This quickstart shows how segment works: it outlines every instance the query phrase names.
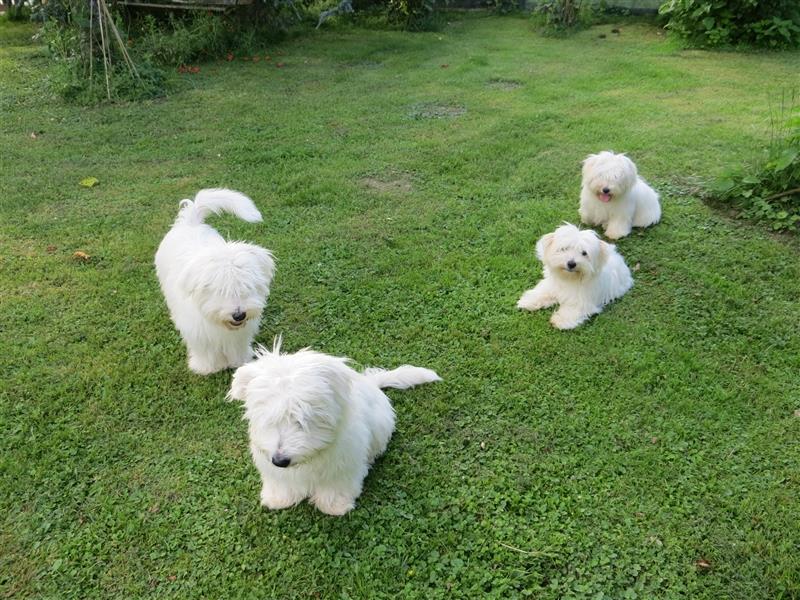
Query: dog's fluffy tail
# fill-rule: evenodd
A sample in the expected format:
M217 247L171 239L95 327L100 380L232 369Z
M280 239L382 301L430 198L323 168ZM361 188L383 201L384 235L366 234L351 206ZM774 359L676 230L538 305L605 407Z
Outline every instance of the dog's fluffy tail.
M367 378L381 388L389 388L406 389L417 385L439 381L441 380L437 373L429 369L407 365L403 365L395 369L387 371L388 370L377 368L367 368L363 373Z
M262 216L250 198L239 192L226 189L203 189L198 192L193 201L188 199L181 201L178 221L191 225L201 225L209 215L226 212L234 215L245 221L253 223L262 221Z

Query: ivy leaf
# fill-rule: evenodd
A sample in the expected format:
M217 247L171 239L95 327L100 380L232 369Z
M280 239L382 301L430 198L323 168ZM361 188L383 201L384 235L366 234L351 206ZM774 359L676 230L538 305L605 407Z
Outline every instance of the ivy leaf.
M736 184L732 179L728 178L724 178L716 181L712 184L712 189L719 193L724 193L728 192L734 188Z
M781 171L791 165L797 157L799 152L797 148L786 148L779 156L776 161L774 168L775 171Z
M695 566L700 569L703 570L707 570L712 568L712 564L707 559L703 558L699 558L699 559L695 561Z

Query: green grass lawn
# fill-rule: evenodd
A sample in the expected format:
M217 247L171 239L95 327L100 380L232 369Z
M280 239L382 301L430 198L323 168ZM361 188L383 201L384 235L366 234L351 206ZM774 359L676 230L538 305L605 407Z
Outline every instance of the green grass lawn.
M568 39L543 39L524 18L456 17L442 32L417 34L325 27L269 49L273 62L215 62L179 79L177 91L157 101L86 108L63 105L47 95L45 51L29 42L30 27L0 22L0 505L0 596L10 598L512 598L797 598L800 594L800 308L800 244L718 214L697 200L697 183L755 156L769 132L769 97L799 82L800 54L738 54L680 50L652 26L625 22L595 27ZM436 369L445 382L392 395L399 426L384 457L372 468L356 510L344 518L329 518L306 505L270 513L258 507L259 477L250 460L241 407L224 401L231 373L194 377L162 300L152 264L155 249L176 215L178 200L217 185L250 194L266 217L259 226L224 217L212 221L224 234L272 248L279 267L258 340L268 344L282 332L287 351L306 346L386 368L406 362ZM518 313L514 302L540 277L533 242L564 220L577 220L581 159L602 148L626 151L662 196L663 222L618 243L637 280L632 291L575 332L559 332L548 325L549 311ZM90 190L77 183L90 175L101 181Z

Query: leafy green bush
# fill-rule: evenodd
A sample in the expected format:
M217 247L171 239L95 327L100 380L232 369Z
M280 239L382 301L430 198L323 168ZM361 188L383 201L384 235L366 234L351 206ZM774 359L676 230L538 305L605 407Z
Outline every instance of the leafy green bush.
M37 3L35 16L44 22L40 36L46 43L56 63L51 80L59 94L67 99L85 102L120 99L130 100L158 96L165 92L165 69L194 61L224 56L228 52L248 52L280 36L290 23L301 18L293 0L264 0L229 15L196 12L168 13L160 18L148 13L131 13L126 20L112 10L108 0L50 0Z
M22 0L17 0L15 3L13 0L7 5L6 18L10 21L26 21L30 19L31 15L31 10L29 6L26 6Z
M781 115L789 114L789 119L782 119L780 126L773 126L773 136L764 158L756 164L729 174L720 179L713 188L720 198L740 208L743 216L767 223L776 231L800 232L800 110L795 102L796 96L790 96L789 109L781 111Z
M551 35L561 35L588 26L592 20L592 9L589 1L579 0L543 0L537 3L533 13L533 17L543 33Z
M750 45L768 48L800 48L800 2L796 0L667 0L660 6L659 13L668 18L667 27L691 43L700 46L715 47L733 45Z
M35 16L44 21L39 37L45 41L55 63L54 71L50 80L57 93L66 99L89 103L104 99L138 99L154 97L163 94L165 78L163 72L144 58L134 61L128 48L129 42L120 18L112 13L107 4L94 0L87 2L80 0L52 0L37 6Z
M391 21L399 25L404 29L412 31L428 31L440 29L444 22L436 8L446 4L446 0L388 0L388 16Z
M230 52L238 54L248 54L281 37L292 24L302 17L292 0L268 0L255 3L229 14L194 12L169 13L159 19L152 13L132 14L128 23L130 36L137 55L145 57L155 64L172 67L194 61L218 58Z
M487 0L487 5L489 9L499 14L507 14L518 11L521 9L519 0Z
M233 29L224 16L199 13L177 16L172 12L164 19L158 19L152 14L148 13L131 22L131 38L136 50L137 55L149 58L156 64L174 66L188 63L195 60L221 56L230 49L233 42L231 34Z

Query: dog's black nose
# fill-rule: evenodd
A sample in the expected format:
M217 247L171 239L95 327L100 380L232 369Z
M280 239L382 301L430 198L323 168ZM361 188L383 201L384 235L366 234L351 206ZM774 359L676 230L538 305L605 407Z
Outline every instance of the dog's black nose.
M604 187L603 189L602 187L602 192L606 194L608 194L610 192L610 188L606 187Z
M274 455L271 462L277 467L281 468L285 468L289 466L291 459L287 457L279 455Z
M238 312L233 313L232 317L234 321L239 322L243 321L246 317L246 313L237 311Z
M567 263L567 267L570 269L574 269L575 268L577 263L573 260L569 260Z

